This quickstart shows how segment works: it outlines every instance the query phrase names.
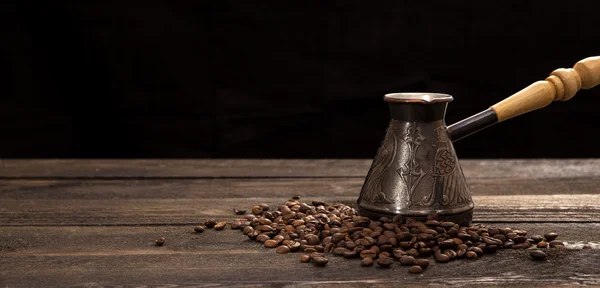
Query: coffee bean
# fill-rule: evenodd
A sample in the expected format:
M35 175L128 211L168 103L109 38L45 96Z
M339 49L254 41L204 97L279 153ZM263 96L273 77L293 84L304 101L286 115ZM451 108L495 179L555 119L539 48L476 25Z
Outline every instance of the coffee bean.
M195 228L194 226L194 231L198 233L200 233L204 232L204 228L201 226L196 226Z
M544 234L544 238L548 241L546 242L550 242L554 240L558 237L558 234L553 232L549 233Z
M523 236L518 236L512 239L516 244L523 243L527 241L527 237Z
M271 239L268 235L264 234L259 234L261 235L256 236L256 240L260 242L261 242L265 243L264 242Z
M414 264L415 262L415 258L413 256L409 256L407 255L405 256L401 256L399 259L400 264L404 266L409 266Z
M215 219L211 218L210 218L206 220L204 224L205 224L205 226L209 228L213 228L217 223Z
M316 245L320 243L319 237L315 235L309 235L307 238L308 244L311 245Z
M495 239L497 239L501 241L502 242L506 242L507 240L506 236L502 234L497 234L492 237Z
M381 267L386 268L390 267L393 263L393 258L389 257L381 257L377 260L377 264Z
M416 249L412 248L413 249L409 249L407 252L406 250L407 254L407 255L415 257L418 257L419 256L419 252Z
M484 253L488 254L492 254L496 252L498 248L498 246L496 245L486 245L483 249Z
M564 243L562 241L556 240L554 240L549 243L550 247L564 246Z
M516 244L511 248L516 249L526 249L530 247L530 246L529 242L524 242Z
M289 241L287 245L290 249L290 251L298 251L300 248L301 244L299 242L295 241Z
M397 234L396 238L398 242L408 241L412 239L413 235L409 232L402 232L398 234Z
M214 227L215 230L223 230L225 227L227 223L228 222L219 222L215 224Z
M334 250L332 251L334 255L343 255L343 253L349 251L348 249L344 248L334 248L336 249L332 249Z
M359 254L355 252L357 251L352 251L348 250L348 251L343 252L343 257L346 258L351 259L359 257Z
M242 215L246 213L246 210L239 210L235 208L233 208L234 213L238 215Z
M439 244L440 249L444 250L447 249L452 249L456 247L458 245L452 239L448 239L441 242Z
M421 259L415 259L415 260L414 264L419 266L423 269L425 269L429 266L430 262L429 260L420 258Z
M476 253L473 251L467 251L466 253L466 257L469 259L474 259L478 257L477 253Z
M418 265L414 265L409 268L409 272L412 273L416 274L421 273L423 272L423 268L422 267Z
M348 234L340 233L335 233L335 234L331 236L331 242L333 243L337 243L345 239L345 236Z
M283 245L276 247L276 253L281 254L286 254L290 252L290 248L287 246Z
M434 258L436 262L445 263L449 261L450 259L448 255L440 253L436 253L434 257Z
M361 266L372 266L373 264L373 259L368 257L367 258L363 258L361 261Z
M165 238L160 238L155 240L155 244L158 246L160 246L164 245L165 241Z
M472 246L471 251L475 252L478 256L482 256L484 253L482 249L478 247L473 247Z
M275 240L269 239L271 240L267 240L264 242L264 246L268 248L273 248L277 246L278 244L279 243Z
M302 248L299 250L303 250L304 253L313 253L318 251L315 248L311 247L309 248L302 249Z
M537 245L538 248L547 248L548 244L548 242L540 241L542 242L538 242Z
M257 205L252 207L252 213L254 213L256 215L260 215L264 212L263 211L262 207L261 207Z
M328 262L328 259L324 257L315 257L311 259L312 262L319 266L326 266Z
M543 236L539 235L534 235L530 238L535 242L533 243L538 243L542 241L543 241Z
M300 256L302 257L300 258L301 262L304 262L305 263L310 261L310 256L306 254Z
M496 228L489 228L488 231L489 236L493 236L492 237L498 234L499 234L499 230Z
M545 253L539 250L531 250L529 254L533 259L540 260L544 259L548 256Z
M305 225L305 221L301 219L297 220L296 220L292 222L292 226L297 227L303 225Z
M501 240L490 237L484 236L483 239L484 242L489 245L494 245L499 246L503 245L503 242Z
M504 249L508 249L513 248L515 244L513 244L515 243L511 240L504 242L503 247Z
M374 250L368 249L360 252L360 257L363 258L375 258L377 257L377 253Z
M240 229L241 225L242 227L242 222L238 220L234 220L230 225L230 228L234 230Z
M270 206L264 203L262 203L258 205L262 210L263 211L269 211L270 207Z
M292 199L297 200L301 199L300 198L300 196L299 195L296 195L292 196Z

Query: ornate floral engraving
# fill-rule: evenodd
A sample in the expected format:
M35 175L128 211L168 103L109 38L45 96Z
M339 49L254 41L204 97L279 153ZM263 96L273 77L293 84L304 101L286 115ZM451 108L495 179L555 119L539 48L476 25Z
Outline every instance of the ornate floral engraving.
M434 140L433 145L436 149L434 164L434 172L432 176L435 178L435 182L429 197L433 198L437 186L440 185L442 188L442 205L450 205L464 203L470 203L471 200L467 188L464 176L460 167L456 156L449 140L444 126L439 126L434 131Z
M421 167L416 159L416 154L420 145L428 138L422 135L420 127L416 126L417 123L411 122L407 128L405 133L401 136L403 151L406 151L406 157L403 158L404 162L400 164L400 168L396 171L399 175L404 185L406 190L410 196L410 202L414 203L414 192L422 179L426 174Z
M385 137L378 150L371 168L367 176L367 180L361 192L360 198L372 203L382 203L391 204L394 202L387 198L381 188L381 179L389 168L393 163L397 150L397 141L393 127L394 120L392 120L386 131Z

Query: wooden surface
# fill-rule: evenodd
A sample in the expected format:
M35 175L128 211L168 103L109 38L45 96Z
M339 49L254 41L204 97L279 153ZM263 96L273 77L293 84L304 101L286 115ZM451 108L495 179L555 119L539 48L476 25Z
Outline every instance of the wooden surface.
M536 82L494 105L490 107L496 112L499 122L545 107L555 101L566 101L572 98L581 89L590 89L600 84L600 56L584 58L577 62L572 68L566 69L562 68L552 71L549 76L544 80Z
M232 207L245 208L260 202L275 205L282 203L293 195L300 195L302 200L320 200L350 204L356 200L371 161L366 160L246 160L0 160L0 287L33 287L76 286L96 287L135 286L169 287L190 286L257 286L296 287L312 285L332 287L382 287L402 284L410 288L429 284L466 286L495 285L510 287L544 287L555 284L600 286L600 159L461 161L475 202L474 222L525 229L531 233L557 232L570 249L551 252L548 261L532 262L522 251L508 250L473 261L459 260L444 264L433 264L421 275L408 274L406 267L395 265L389 269L359 267L358 261L331 256L327 267L322 268L299 262L299 254L279 255L250 241L237 230L207 231L201 234L193 233L192 227L210 216L220 220L232 220ZM153 246L153 239L165 236L166 244L161 247ZM580 250L584 243L592 243L595 249Z

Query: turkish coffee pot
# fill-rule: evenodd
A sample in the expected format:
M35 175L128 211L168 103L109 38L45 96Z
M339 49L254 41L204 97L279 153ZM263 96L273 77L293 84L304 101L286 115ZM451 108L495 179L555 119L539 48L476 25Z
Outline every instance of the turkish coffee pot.
M360 214L375 219L384 216L391 217L398 215L423 220L430 212L436 212L441 220L450 221L468 226L472 220L474 205L470 191L453 146L454 142L492 125L546 106L555 101L568 101L581 89L589 89L600 84L600 56L585 58L577 63L572 68L555 70L544 80L536 82L485 110L447 127L444 119L447 106L453 99L452 95L436 93L393 93L384 96L384 101L388 102L391 116L386 132L366 177L357 204Z

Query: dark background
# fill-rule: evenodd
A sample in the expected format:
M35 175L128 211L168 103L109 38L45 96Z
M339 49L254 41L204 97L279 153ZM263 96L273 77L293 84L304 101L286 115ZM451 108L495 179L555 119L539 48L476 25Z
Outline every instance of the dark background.
M546 78L553 69L572 67L578 60L600 54L600 35L598 28L599 1L572 1L568 3L541 1L164 1L153 0L139 1L47 1L11 0L0 3L0 158L38 157L181 158L237 157L252 158L372 158L389 121L388 105L381 100L385 93L415 91L440 92L453 94L446 119L449 124L478 112L534 82ZM579 92L577 96L489 128L455 144L460 158L600 157L595 138L600 132L596 108L600 103L600 88Z

